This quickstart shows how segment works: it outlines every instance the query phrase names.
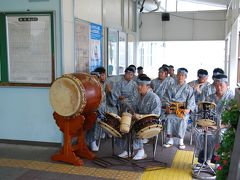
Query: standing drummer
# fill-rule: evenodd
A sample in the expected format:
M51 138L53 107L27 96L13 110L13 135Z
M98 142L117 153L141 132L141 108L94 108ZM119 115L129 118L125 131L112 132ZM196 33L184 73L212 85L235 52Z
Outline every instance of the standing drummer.
M166 107L165 116L168 140L166 144L164 144L164 147L171 147L173 144L173 136L174 136L180 139L179 144L179 149L185 149L184 140L184 138L187 126L187 123L189 116L190 111L194 111L195 107L195 100L194 96L193 89L190 85L187 84L185 80L186 80L188 71L186 68L179 68L177 71L177 80L172 86L168 87L163 97L163 102L162 100L163 106L165 106ZM175 112L170 109L170 106L172 102L174 102L181 103L185 105L185 107L182 111L182 116L177 116Z
M216 104L216 116L217 124L219 124L222 132L226 129L225 125L221 123L221 117L222 113L228 106L229 101L231 101L234 97L233 93L228 87L228 81L227 76L223 74L218 74L220 75L215 75L214 80L214 86L216 90L217 91L213 94L212 94L207 97L208 101ZM203 161L203 156L204 138L203 133L200 132L204 130L202 129L196 129L198 130L194 133L195 147L197 156L199 153L199 162L202 163ZM208 135L207 153L207 157L208 163L209 163L212 157L214 150L215 145L219 139L216 133L217 131L210 136ZM213 131L217 129L217 126L210 126L212 127L208 127L209 131Z
M137 120L139 119L141 115L154 114L159 115L160 117L161 111L161 102L158 96L151 89L150 84L151 80L147 75L143 74L139 76L137 81L138 87L138 91L139 95L136 100L134 106L135 113L133 115L133 119ZM146 158L147 156L145 153L142 140L135 137L134 133L133 136L133 149L137 151L136 155L133 158L133 160L140 160ZM127 141L125 140L122 145L124 145L120 148L124 151L118 156L124 158L128 157L128 154L126 150L127 148Z

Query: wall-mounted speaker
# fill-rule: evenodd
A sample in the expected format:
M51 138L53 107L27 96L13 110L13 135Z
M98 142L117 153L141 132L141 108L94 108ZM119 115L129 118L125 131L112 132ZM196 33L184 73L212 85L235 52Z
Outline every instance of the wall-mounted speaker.
M162 13L162 21L169 21L170 19L170 14L168 13Z

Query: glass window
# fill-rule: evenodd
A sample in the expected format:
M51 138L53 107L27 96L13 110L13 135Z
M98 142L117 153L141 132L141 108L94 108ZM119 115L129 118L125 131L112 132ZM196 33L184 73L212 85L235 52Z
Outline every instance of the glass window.
M119 64L118 68L119 66L118 72L119 70L119 74L124 74L124 71L126 67L126 33L122 32L119 32Z
M117 70L118 64L118 31L112 29L108 29L108 75L116 75L118 74Z
M177 70L177 68L183 67L187 68L189 72L188 75L187 81L195 80L197 77L197 73L198 69L202 68L207 70L209 74L209 80L211 83L212 72L214 68L218 67L224 69L225 49L225 41L169 41L165 42L155 41L153 42L140 42L139 47L139 59L138 61L142 63L145 73L152 78L156 78L158 75L158 68L164 64L173 65L175 68L175 73Z

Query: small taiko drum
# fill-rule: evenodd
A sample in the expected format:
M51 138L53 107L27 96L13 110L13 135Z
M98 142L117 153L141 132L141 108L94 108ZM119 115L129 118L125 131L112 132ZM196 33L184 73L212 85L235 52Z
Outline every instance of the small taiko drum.
M123 133L128 133L130 129L132 117L132 114L128 113L129 112L126 112L122 113L122 114L120 126L120 131Z
M198 110L210 111L215 109L216 105L214 102L202 101L198 103Z
M198 105L198 119L196 120L196 124L203 127L215 126L217 124L216 121L215 115L216 117L215 110L216 104L214 102L210 102L204 101L203 102L199 102Z
M117 115L113 113L107 112L105 114L105 119L100 121L99 122L100 126L104 129L103 130L115 137L122 137L122 135L120 133L120 122L121 118Z
M162 126L159 120L159 115L154 114L151 114L147 115L142 115L142 117L134 123L133 127L136 132L137 137L140 138L151 138L157 135L161 132L163 127Z
M101 84L98 79L94 76L89 74L83 73L74 73L72 74L66 74L61 77L56 79L51 86L50 91L50 102L55 112L62 116L68 117L69 116L78 115L84 113L92 112L97 111L98 106L101 102L102 97Z

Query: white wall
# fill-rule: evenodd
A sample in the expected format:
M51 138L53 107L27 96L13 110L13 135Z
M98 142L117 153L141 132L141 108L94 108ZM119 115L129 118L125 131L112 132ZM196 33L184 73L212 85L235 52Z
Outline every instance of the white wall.
M208 11L203 12L186 12L170 13L170 21L161 21L161 13L147 13L141 14L142 26L140 30L140 41L161 41L196 40L225 40L225 19L226 11Z
M230 51L229 58L228 71L229 83L230 89L234 91L236 87L237 80L238 62L238 52L239 46L238 48L239 36L239 20L237 19L233 25L232 28L230 38Z
M62 33L63 49L62 54L63 52L63 58L62 62L63 74L69 73L73 73L74 71L74 4L73 0L61 0L62 22Z
M75 0L74 9L75 17L79 18L83 20L102 25L102 0Z
M239 66L238 62L239 50L239 32L240 30L239 25L240 15L239 17L240 12L239 8L240 0L232 0L228 8L228 10L226 16L227 21L226 22L226 37L224 38L228 39L230 45L229 50L229 62L226 62L226 63L228 67L228 72L230 88L231 88L233 91L236 86L237 80L237 72L239 71L238 66ZM230 38L229 36L230 33ZM226 61L228 60L227 58Z

